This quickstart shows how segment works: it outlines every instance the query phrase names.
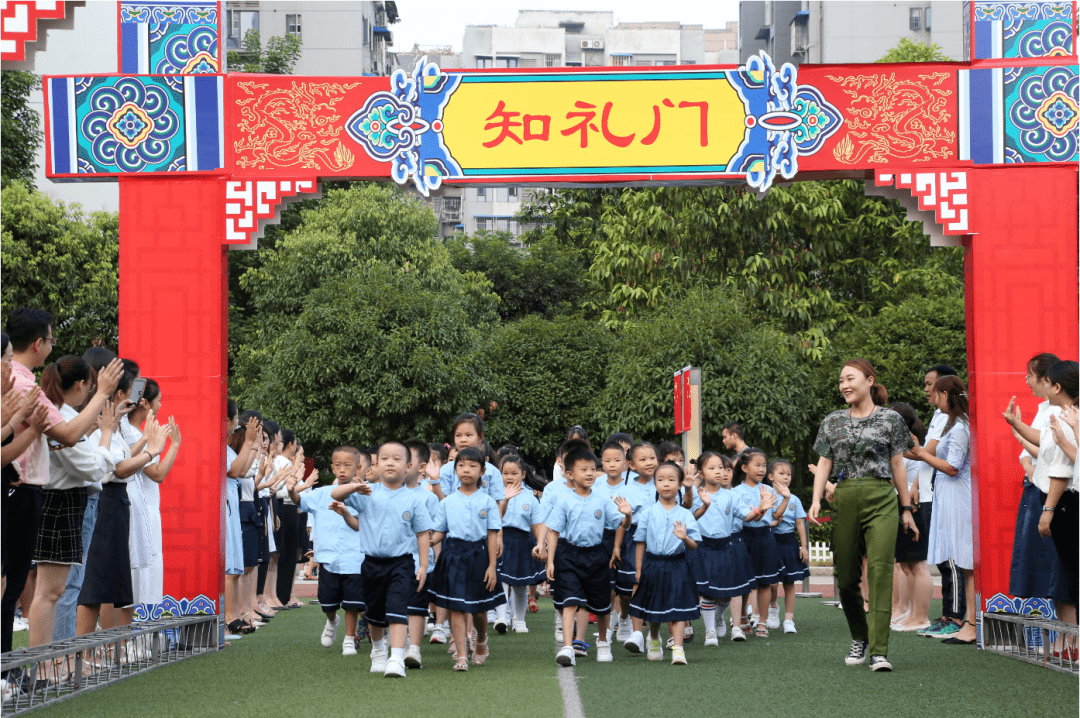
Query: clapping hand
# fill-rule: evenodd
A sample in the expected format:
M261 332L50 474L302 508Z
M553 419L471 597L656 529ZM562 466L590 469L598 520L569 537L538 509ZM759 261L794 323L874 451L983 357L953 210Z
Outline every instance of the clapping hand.
M168 422L168 433L171 444L178 447L181 442L181 435L174 417L170 415Z
M146 449L153 456L159 455L162 451L165 444L167 433L166 427L155 421L148 421L145 426Z
M119 358L115 358L97 373L97 393L106 397L111 397L116 390L118 384L123 375L124 371L123 363Z
M110 434L114 432L118 423L121 413L111 400L106 401L98 417L97 422L98 429L104 434Z
M1006 422L1015 427L1015 425L1021 421L1021 413L1019 407L1016 406L1016 397L1013 395L1003 415Z
M759 488L759 492L761 499L759 506L760 511L763 513L776 506L777 503L775 494L767 491L765 486L762 484Z

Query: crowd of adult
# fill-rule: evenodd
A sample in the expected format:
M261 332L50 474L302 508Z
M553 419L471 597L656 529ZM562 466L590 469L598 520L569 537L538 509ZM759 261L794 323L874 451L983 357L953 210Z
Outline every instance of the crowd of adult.
M119 358L111 350L92 346L82 356L66 355L45 367L55 341L52 316L44 310L17 308L10 316L3 337L2 387L3 545L2 652L11 651L15 612L21 607L28 624L30 646L41 645L97 630L132 623L136 605L154 606L162 600L164 568L158 486L166 479L181 446L181 432L171 417L165 425L156 419L163 397L157 381L143 376L136 360ZM33 372L45 365L39 382ZM14 682L5 675L5 691Z

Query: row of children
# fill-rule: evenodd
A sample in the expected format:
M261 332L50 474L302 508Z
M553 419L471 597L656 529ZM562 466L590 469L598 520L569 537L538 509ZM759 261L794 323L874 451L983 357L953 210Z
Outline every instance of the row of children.
M756 635L767 636L769 627L780 627L774 592L778 584L785 585L785 632L794 633L794 582L807 575L805 513L788 489L792 467L782 460L767 467L763 452L745 446L733 460L711 451L700 456L692 477L674 460L661 462L651 443L634 444L627 434L614 435L595 456L586 440L567 440L559 450L559 477L545 487L513 451L494 456L484 441L482 418L464 413L453 424L455 458L434 470L440 459L423 440L389 441L378 447L373 468L369 454L344 445L333 452L334 484L293 498L311 518L315 556L320 565L319 601L328 618L321 642L334 645L343 608L347 630L342 653L354 654L361 614L372 638L371 671L394 677L421 666L420 647L430 606L438 612L431 641L438 643L448 622L457 672L485 662L488 656L488 611L497 630L524 632L530 588L547 580L552 586L557 615L558 664L572 665L591 648L585 641L590 613L597 621L597 661L610 662L612 633L633 653L646 653L651 660L663 659L659 625L669 623L674 664L686 663L683 645L688 621L704 616L707 645L717 645L726 628L716 629L716 616L732 603L732 640L744 640L752 627L741 606L751 603L771 620L758 624ZM608 618L613 609L618 617L610 628ZM649 623L648 648L644 636L644 623ZM287 482L292 495L298 479Z

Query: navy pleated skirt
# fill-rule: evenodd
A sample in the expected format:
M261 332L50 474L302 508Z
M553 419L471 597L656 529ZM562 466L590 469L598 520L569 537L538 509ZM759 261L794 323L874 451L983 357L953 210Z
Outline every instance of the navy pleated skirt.
M134 603L129 548L130 509L126 483L110 482L104 484L99 499L97 520L85 563L84 577L78 600L78 605L112 604L117 608L130 606Z
M700 617L698 592L692 576L686 552L670 555L645 554L640 582L630 601L629 611L630 615L648 622L690 621Z
M636 528L633 524L624 534L621 550L621 560L615 572L615 582L614 589L618 594L628 596L633 595L636 572L636 543L633 538Z
M799 556L800 543L794 533L774 534L780 561L780 583L793 583L809 576L809 569L806 563L801 560Z
M546 565L532 557L532 551L536 544L535 538L528 532L513 527L503 527L503 552L497 566L498 577L500 582L513 586L528 586L537 585L546 580Z
M780 577L780 559L774 534L770 527L758 527L744 526L739 535L745 544L751 560L757 587L767 586L777 583Z
M750 558L741 540L732 537L718 538L703 537L699 542L697 550L689 552L689 559L699 595L711 598L729 598L747 594L756 583Z
M485 587L484 577L488 564L487 540L483 539L475 542L464 541L447 537L443 541L443 547L434 570L429 576L432 601L435 605L454 611L469 613L485 612L505 603L507 597L498 585L491 592Z
M1052 580L1053 568L1058 562L1057 552L1050 537L1044 538L1038 534L1038 526L1046 496L1033 484L1025 479L1017 517L1010 571L1009 592L1012 596L1046 598L1053 594Z

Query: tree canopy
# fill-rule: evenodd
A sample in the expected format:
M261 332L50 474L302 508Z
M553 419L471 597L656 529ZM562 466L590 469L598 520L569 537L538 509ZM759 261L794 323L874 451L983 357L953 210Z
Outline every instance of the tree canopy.
M0 74L0 107L2 118L0 130L0 187L5 187L14 180L21 180L29 187L34 188L34 174L37 166L36 153L44 141L38 113L29 106L29 94L40 86L40 77L28 72L9 70L3 70Z

